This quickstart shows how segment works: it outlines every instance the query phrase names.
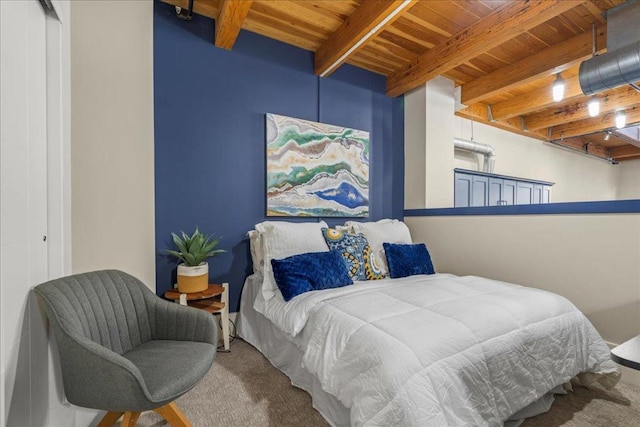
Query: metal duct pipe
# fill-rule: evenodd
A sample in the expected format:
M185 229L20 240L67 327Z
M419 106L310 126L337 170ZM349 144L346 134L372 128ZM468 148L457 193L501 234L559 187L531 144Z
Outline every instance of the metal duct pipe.
M605 90L629 84L633 85L640 80L640 33L637 28L640 21L640 0L628 0L606 12L607 22L607 52L585 61L580 65L579 78L581 89L586 96Z
M474 152L482 154L484 155L483 171L488 173L492 173L493 171L495 160L495 156L493 147L487 144L480 143L473 141L466 140L455 137L454 140L454 147L460 149Z
M579 70L579 80L582 91L586 95L591 95L607 89L612 89L627 84L634 84L640 80L640 41L617 50L594 57L581 63Z

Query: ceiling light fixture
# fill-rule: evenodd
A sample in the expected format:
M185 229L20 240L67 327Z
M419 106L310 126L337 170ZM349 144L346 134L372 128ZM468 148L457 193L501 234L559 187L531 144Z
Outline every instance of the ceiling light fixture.
M565 83L560 74L561 73L558 73L552 87L552 93L553 99L556 103L557 102L561 101L564 97Z
M610 132L612 131L606 131L606 132L604 136L604 140L607 141L610 139L612 133Z
M588 106L588 110L590 117L595 117L599 115L600 109L600 103L598 98L594 96L590 100L587 105Z
M616 112L615 117L615 123L617 128L620 129L624 128L626 124L626 114L624 110Z

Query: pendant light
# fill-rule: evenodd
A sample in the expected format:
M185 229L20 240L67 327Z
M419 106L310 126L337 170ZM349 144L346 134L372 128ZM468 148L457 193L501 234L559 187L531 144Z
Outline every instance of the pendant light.
M564 97L565 83L560 74L561 73L558 73L552 87L552 96L554 101L557 102L561 101Z
M595 117L599 115L600 109L600 103L598 98L594 96L590 100L587 105L588 106L588 110L590 117Z
M626 124L626 114L624 110L622 110L615 113L615 123L617 128L620 129L624 128Z

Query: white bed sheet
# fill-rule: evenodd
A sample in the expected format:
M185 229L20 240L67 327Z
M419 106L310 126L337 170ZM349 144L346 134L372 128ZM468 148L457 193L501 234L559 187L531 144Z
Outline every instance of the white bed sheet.
M610 360L608 348L588 321L568 300L548 292L471 276L438 275L357 283L353 286L304 294L285 304L279 294L266 303L256 294L254 307L260 307L269 326L273 333L291 344L298 352L292 365L299 363L299 353L304 351L304 370L290 374L292 364L273 359L265 333L243 325L240 334L268 357L274 365L291 377L293 383L315 396L321 386L324 398L336 396L340 410L338 415L326 414L327 409L316 407L333 424L343 424L345 408L350 408L350 425L499 425L512 414L542 397L546 393L584 370L607 375L618 371ZM241 317L260 314L250 309L252 297L246 298L243 290ZM315 374L310 378L300 379L307 371ZM282 348L278 348L280 358L284 358Z

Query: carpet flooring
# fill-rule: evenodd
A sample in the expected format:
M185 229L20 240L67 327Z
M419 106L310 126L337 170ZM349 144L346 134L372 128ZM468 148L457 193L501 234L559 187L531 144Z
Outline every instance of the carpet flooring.
M289 379L274 367L255 348L240 340L232 342L230 353L218 353L216 361L206 376L195 388L178 400L178 405L190 420L194 427L236 427L262 426L277 427L298 426L311 427L328 425L316 410L312 409L311 398L307 393L291 385ZM549 412L525 421L522 427L553 427L557 426L574 427L586 426L609 427L640 427L640 388L626 383L619 383L614 389L609 391L599 388L591 389L576 387L567 395L556 396L556 400ZM152 411L142 415L138 422L138 427L161 427L167 424Z

